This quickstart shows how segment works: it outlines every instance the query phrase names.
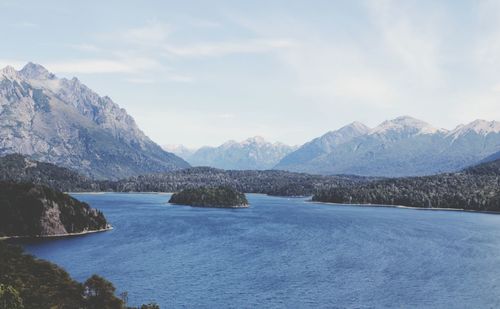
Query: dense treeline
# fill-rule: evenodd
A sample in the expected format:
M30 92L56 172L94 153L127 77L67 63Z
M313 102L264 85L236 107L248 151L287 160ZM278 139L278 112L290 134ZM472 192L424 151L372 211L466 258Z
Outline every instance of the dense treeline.
M244 193L239 192L232 188L226 187L200 187L196 188L185 189L172 195L168 203L204 207L217 207L222 208L245 207L249 204Z
M343 185L318 191L313 197L313 201L355 204L367 204L400 205L415 207L434 208L453 208L486 211L500 211L500 160L467 169L460 173L442 174L433 176L387 179L347 186Z
M99 183L91 180L74 171L53 164L36 161L19 154L11 154L0 158L0 181L8 181L22 183L31 183L39 185L43 185L63 192L74 191L100 191Z
M237 171L233 170L227 171L218 169L203 167L198 167L173 172L140 176L114 182L110 182L101 186L111 191L124 192L134 191L139 192L177 192L184 189L208 186L214 187L219 186L231 187L241 192L250 193L260 193L272 195L289 196L312 195L316 190L327 187L333 187L342 184L346 185L361 181L365 178L351 176L327 176L313 175L274 170L260 171Z
M158 174L144 175L116 181L97 181L86 178L71 170L48 163L43 163L31 160L21 155L9 155L0 158L0 180L5 180L17 182L25 182L44 185L63 192L113 191L118 192L176 192L184 189L207 186L228 186L245 193L259 193L283 196L300 196L311 195L319 189L345 184L352 184L366 179L362 177L350 176L323 176L274 170L260 171L255 170L243 171L231 170L227 171L208 167L198 167Z
M47 236L59 234L74 233L78 233L91 230L98 230L105 229L108 224L103 214L99 211L92 208L87 204L79 201L66 194L62 193L41 185L25 184L20 184L0 181L0 236Z
M41 309L75 309L79 308L86 309L121 309L128 308L123 300L115 296L115 289L112 283L101 277L94 275L82 284L72 279L67 272L56 265L46 261L24 254L21 248L9 245L4 242L0 242L0 308L19 309L23 308L28 309L34 308ZM151 304L140 307L142 309L151 309L160 308L156 305Z

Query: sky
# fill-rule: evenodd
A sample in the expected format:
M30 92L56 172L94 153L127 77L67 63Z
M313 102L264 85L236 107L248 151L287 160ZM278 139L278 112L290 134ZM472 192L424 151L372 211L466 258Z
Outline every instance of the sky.
M107 95L132 115L142 130L158 144L182 144L192 147L220 144L228 140L241 140L258 135L270 140L297 145L354 121L360 121L372 127L387 119L408 115L427 121L435 126L449 129L476 119L500 120L500 1L453 1L407 0L341 1L327 0L181 1L127 0L45 1L0 0L0 25L2 29L0 67L8 65L20 68L28 61L39 63L60 77L76 77L101 95Z

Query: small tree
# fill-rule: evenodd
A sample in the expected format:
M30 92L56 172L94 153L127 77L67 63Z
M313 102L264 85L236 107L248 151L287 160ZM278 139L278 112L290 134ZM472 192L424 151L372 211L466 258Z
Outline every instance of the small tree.
M87 308L92 309L119 309L123 308L123 302L113 294L115 293L115 288L112 283L101 277L97 275L92 275L84 284L84 297L86 302Z

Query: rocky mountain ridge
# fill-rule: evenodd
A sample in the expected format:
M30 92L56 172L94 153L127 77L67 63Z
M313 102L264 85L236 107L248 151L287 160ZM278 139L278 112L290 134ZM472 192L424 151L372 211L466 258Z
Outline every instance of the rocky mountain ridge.
M278 142L272 143L259 136L255 136L239 142L231 140L217 147L213 147L205 146L184 157L192 166L208 166L217 168L239 170L262 170L269 169L278 163L280 159L295 149L295 147L286 145Z
M20 153L41 161L54 163L58 165L72 168L88 176L99 178L119 178L152 172L160 172L188 167L190 165L173 154L164 151L140 130L131 116L108 97L101 97L76 79L58 78L39 64L29 63L19 71L9 66L0 71L0 155L15 153Z
M391 120L385 121L375 128L370 129L360 124L350 125L328 133L303 145L297 150L284 157L274 168L291 171L321 174L353 174L367 176L384 176L391 177L429 175L444 172L452 172L474 164L499 151L500 151L500 122L494 121L477 120L467 125L461 125L452 130L436 128L425 122L408 116L404 116ZM327 137L340 135L347 130L354 133L340 142L328 142ZM322 143L326 143L326 146L318 147Z

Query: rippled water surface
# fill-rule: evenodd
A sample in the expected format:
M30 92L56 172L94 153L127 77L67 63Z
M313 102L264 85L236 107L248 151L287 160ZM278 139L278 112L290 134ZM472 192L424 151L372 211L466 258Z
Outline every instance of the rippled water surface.
M251 204L250 209L207 209L168 205L169 194L73 194L77 198L103 211L114 227L113 231L77 237L28 243L24 245L30 253L63 266L75 279L83 281L95 272L112 281L119 291L128 291L130 305L154 301L166 308L174 307L203 308L302 308L335 307L362 308L383 307L406 308L500 308L500 216L474 213L325 205L310 203L303 199L269 197L261 195L247 195Z

